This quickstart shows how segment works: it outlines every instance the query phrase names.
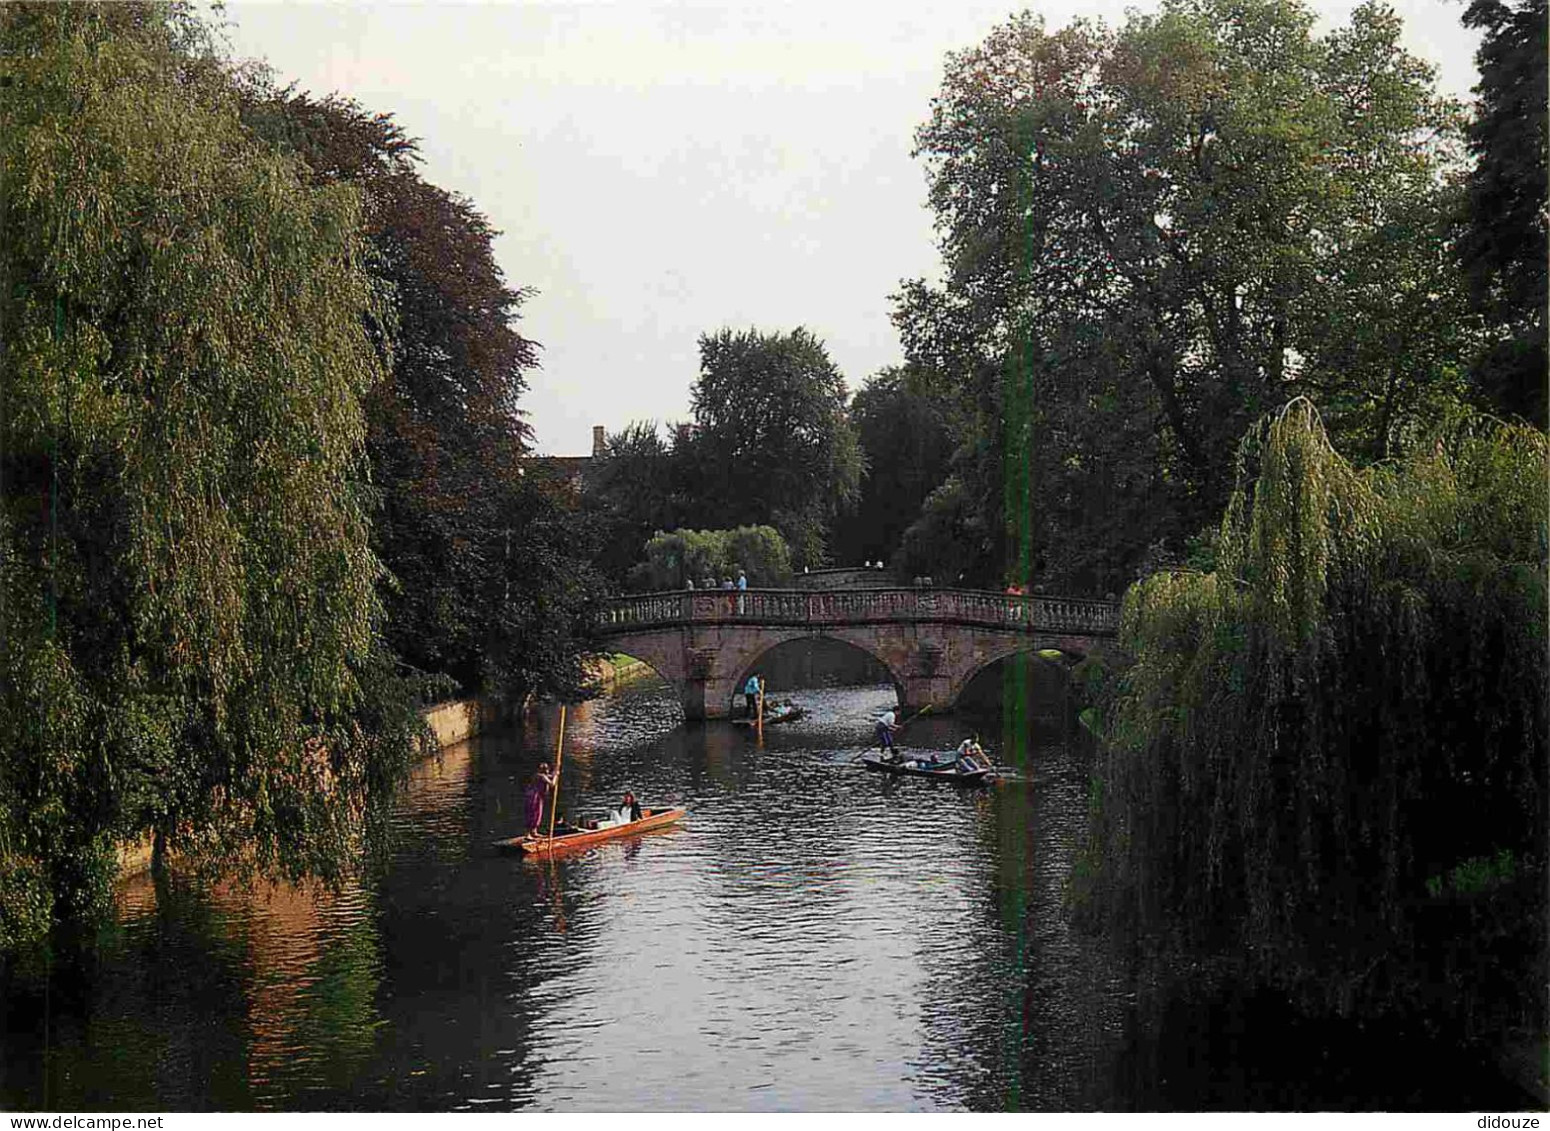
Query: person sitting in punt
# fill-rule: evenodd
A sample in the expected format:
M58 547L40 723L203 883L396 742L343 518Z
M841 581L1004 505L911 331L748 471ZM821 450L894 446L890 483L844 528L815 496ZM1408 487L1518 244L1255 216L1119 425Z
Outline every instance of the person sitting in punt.
M631 790L626 790L621 806L616 815L619 823L626 823L642 819L642 809Z
M974 735L963 740L957 750L956 768L963 773L977 772L991 768L989 761L979 743L978 736Z

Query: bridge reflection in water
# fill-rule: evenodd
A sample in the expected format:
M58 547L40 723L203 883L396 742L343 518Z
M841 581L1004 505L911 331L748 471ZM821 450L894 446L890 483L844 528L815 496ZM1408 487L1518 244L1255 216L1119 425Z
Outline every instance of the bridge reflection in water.
M877 589L702 591L664 592L615 599L606 609L604 633L611 647L645 661L676 688L687 718L726 717L741 679L765 652L780 644L804 638L825 637L853 645L873 656L887 668L902 706L950 709L973 676L989 665L1016 653L1050 648L1084 656L1118 633L1119 607L1117 602L1037 595L1023 596L984 591L928 588L881 588Z

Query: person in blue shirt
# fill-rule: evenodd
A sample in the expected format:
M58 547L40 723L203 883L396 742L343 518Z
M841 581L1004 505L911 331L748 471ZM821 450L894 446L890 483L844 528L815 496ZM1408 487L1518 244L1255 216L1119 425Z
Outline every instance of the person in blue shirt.
M760 677L756 674L752 674L744 684L745 706L745 716L750 718L754 716L757 698L760 690Z

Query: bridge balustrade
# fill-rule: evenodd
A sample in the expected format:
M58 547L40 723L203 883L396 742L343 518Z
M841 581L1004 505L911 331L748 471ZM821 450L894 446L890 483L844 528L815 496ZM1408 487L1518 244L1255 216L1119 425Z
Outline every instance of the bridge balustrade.
M902 588L894 589L805 591L799 590L690 591L648 594L614 599L605 612L605 631L618 632L687 624L740 623L808 625L874 623L882 621L940 621L1033 631L1061 631L1110 636L1118 630L1119 612L1117 603L1073 598L1011 595L984 591Z

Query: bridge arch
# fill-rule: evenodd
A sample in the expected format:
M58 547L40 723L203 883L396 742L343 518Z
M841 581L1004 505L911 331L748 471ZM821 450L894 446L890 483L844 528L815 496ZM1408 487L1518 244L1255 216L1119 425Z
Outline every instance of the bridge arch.
M1060 660L1040 655L1045 651L1053 649L1061 652L1063 656L1082 659L1092 650L1092 641L1067 638L1034 637L1004 641L978 652L971 662L954 671L948 689L949 700L954 704L974 680L994 666L1019 655L1030 655L1039 662L1055 668L1065 668Z
M907 672L900 664L900 657L875 646L876 642L869 634L846 631L843 627L831 626L820 629L798 630L754 638L750 646L735 654L740 658L732 660L731 667L734 673L732 695L736 694L753 670L759 667L761 660L777 647L807 641L831 641L856 650L878 662L886 671L902 703L904 697Z

